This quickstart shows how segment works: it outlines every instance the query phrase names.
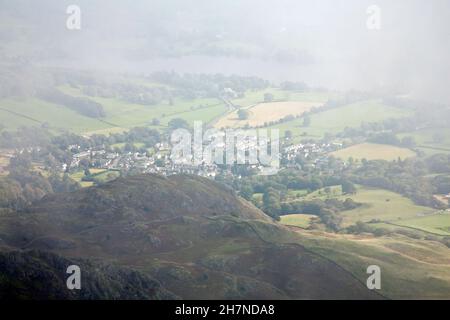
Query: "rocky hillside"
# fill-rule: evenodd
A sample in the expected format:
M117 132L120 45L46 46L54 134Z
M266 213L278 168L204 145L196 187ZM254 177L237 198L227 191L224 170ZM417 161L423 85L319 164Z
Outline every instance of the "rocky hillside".
M289 241L295 235L271 220L262 212L221 185L204 178L182 175L167 178L154 175L145 175L119 179L103 186L84 189L73 193L51 195L24 211L0 217L0 269L3 275L0 279L0 291L12 298L69 299L155 299L162 298L207 299L216 298L235 299L364 298L380 298L350 273L332 261ZM82 289L75 293L65 288L66 268L73 263L79 265L82 273Z

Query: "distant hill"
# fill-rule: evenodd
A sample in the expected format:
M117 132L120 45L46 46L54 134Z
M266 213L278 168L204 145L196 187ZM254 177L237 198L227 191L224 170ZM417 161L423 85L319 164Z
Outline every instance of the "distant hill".
M283 299L314 298L379 298L351 274L334 263L297 245L287 243L290 233L252 205L236 196L234 192L219 184L204 178L182 175L167 178L154 175L145 175L119 179L99 187L86 188L77 192L48 196L23 212L0 217L0 267L3 275L0 279L0 292L7 292L6 296L14 298L110 299L117 298L146 299L169 298ZM82 290L76 294L65 288L65 270L70 263L80 265L82 272Z

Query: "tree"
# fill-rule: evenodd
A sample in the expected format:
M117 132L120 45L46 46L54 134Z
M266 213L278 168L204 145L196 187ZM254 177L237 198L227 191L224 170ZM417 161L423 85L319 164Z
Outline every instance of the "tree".
M241 197L249 201L252 199L253 193L253 188L249 185L245 185L241 188L240 193Z
M238 114L238 118L241 120L245 120L249 118L249 112L247 110L243 109L239 109Z
M345 180L344 182L343 180L341 187L342 185L342 192L345 194L355 194L356 192L356 188L354 184L349 181Z
M135 152L137 149L133 143L127 142L124 146L124 151L127 152Z
M445 134L442 132L437 132L433 134L432 138L434 143L441 143L443 142L445 138Z
M173 118L175 119L171 119L168 124L169 128L174 129L184 128L187 129L189 128L189 125L186 120L185 120L181 118Z
M84 168L88 168L90 167L90 163L89 159L85 158L81 159L79 163L80 167Z
M311 118L309 116L305 116L303 119L303 126L305 127L309 127L311 123Z
M264 96L264 102L272 102L274 98L273 94L269 93L265 93Z
M270 216L275 219L279 219L279 215L281 211L280 196L280 194L273 188L269 187L263 195L263 200L264 212Z
M410 136L405 136L407 137L402 138L401 143L401 145L408 148L412 148L416 146L416 143L414 138Z
M311 178L310 184L310 188L313 190L317 190L323 187L323 183L321 179L317 177L316 177L312 179Z
M90 172L89 168L85 168L84 170L84 174L86 177L90 177L91 176L91 172Z
M290 130L286 130L284 134L285 138L287 139L291 139L293 135L292 131Z

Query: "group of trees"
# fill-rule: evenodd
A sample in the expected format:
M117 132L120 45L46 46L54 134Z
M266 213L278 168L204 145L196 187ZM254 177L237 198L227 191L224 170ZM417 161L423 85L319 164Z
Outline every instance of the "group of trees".
M417 204L437 208L442 208L442 203L436 200L433 196L438 190L442 190L450 186L445 186L446 180L438 179L430 179L425 176L430 173L439 173L450 165L450 158L446 155L436 155L424 160L418 159L411 159L399 160L390 162L381 160L363 161L360 166L349 169L346 173L351 181L360 184L368 186L386 189L399 193L411 199ZM447 173L450 171L442 171Z
M233 188L239 190L239 194L244 198L255 203L261 209L270 216L277 219L279 215L302 212L309 213L302 210L302 201L298 201L292 204L285 201L288 198L288 189L300 190L300 189L312 192L320 189L338 185L342 185L343 194L353 194L356 190L354 184L348 180L338 176L318 175L308 175L304 172L296 170L284 170L275 175L267 176L243 175L241 179L237 179L222 181L228 184ZM255 193L262 194L262 202L254 201L253 196ZM333 209L335 211L342 210L341 206L336 205Z
M343 194L354 194L356 190L355 184L385 189L399 193L411 199L417 204L441 209L449 206L435 198L433 194L450 194L450 179L447 175L450 171L450 155L438 154L425 159L419 158L393 161L375 160L370 161L364 160L358 164L354 163L333 174L327 173L316 167L309 171L289 169L283 170L276 175L266 176L242 175L242 179L235 179L224 181L234 189L239 190L239 194L246 199L252 201L270 216L276 218L280 215L292 213L307 213L318 214L317 207L303 207L307 202L300 200L288 201L288 190L306 190L310 192L332 186L341 185ZM327 202L328 206L321 206L330 211L334 214L329 214L325 211L325 217L331 217L339 211L352 209L354 204L347 200L344 207L335 202ZM256 199L253 194L262 194L262 202ZM331 224L337 225L335 219L331 219ZM428 174L434 174L430 178Z
M303 213L316 215L326 227L333 231L340 231L342 219L338 212L355 209L362 204L354 202L352 199L348 198L344 201L333 199L327 199L323 200L319 199L307 201L302 201L286 202L281 205L281 214L290 214Z
M280 84L280 87L282 90L291 91L303 92L308 90L309 89L307 85L303 82L297 82L285 81Z
M228 76L220 74L180 74L173 72L158 72L149 76L150 80L169 85L176 88L175 92L180 95L186 98L207 97L217 97L222 95L225 89L230 89L238 95L243 93L248 90L261 90L266 88L270 85L268 81L255 77L247 77L234 75Z
M95 118L101 118L106 116L103 106L99 103L87 98L81 97L76 97L68 95L56 89L49 89L42 91L39 95L39 97L47 101L65 106L85 116Z
M11 159L8 170L9 172L8 176L0 178L0 208L6 209L19 210L33 202L40 199L48 194L56 192L69 192L79 189L80 185L66 174L62 175L51 171L50 176L45 176L41 173L33 169L32 162L32 155L26 152L21 152Z
M238 116L239 120L247 120L249 117L249 111L245 109L239 109L238 112Z

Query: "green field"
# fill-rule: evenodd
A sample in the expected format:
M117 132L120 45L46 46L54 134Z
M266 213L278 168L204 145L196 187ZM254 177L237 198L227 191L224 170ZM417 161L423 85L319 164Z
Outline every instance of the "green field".
M339 97L338 93L328 92L311 91L309 92L297 92L287 91L276 88L267 88L269 89L247 91L243 98L232 99L231 102L236 105L242 107L247 108L259 103L264 102L264 96L267 92L273 95L273 101L291 101L314 102L318 102L325 103L327 100Z
M410 137L414 138L419 150L423 151L425 154L430 155L438 153L450 153L450 128L430 128L399 134L397 135L400 139L404 137Z
M272 126L271 128L276 128L280 130L280 137L284 136L285 130L290 130L298 139L309 138L322 138L327 133L335 134L341 132L346 128L358 127L365 122L379 122L393 118L402 118L410 115L411 111L388 106L377 100L369 100L351 104L337 108L310 115L311 122L308 127L304 127L302 118L297 119L287 122Z
M298 200L298 199L307 195L308 194L308 190L304 189L289 189L287 193L287 197L286 202Z
M119 172L114 170L98 169L90 169L90 172L94 181L82 181L83 177L85 177L84 171L81 170L74 173L70 174L70 178L80 183L80 184L83 188L92 186L96 183L104 183L115 179L120 176Z
M342 195L342 188L339 184L338 186L332 186L328 187L330 192L328 193L324 190L327 188L324 188L311 192L306 195L304 199L306 200L310 200L319 199L324 200L328 198L334 198L338 197Z
M348 198L350 198L362 206L352 210L339 212L343 219L343 228L352 225L359 221L364 222L377 222L369 224L374 228L381 228L393 231L397 229L407 229L416 230L440 236L450 236L450 212L446 211L437 211L434 209L414 204L411 200L401 195L387 190L357 186L357 193L352 195L343 195L341 186L330 186L328 194L324 188L305 194L305 190L289 190L287 201L309 200L323 200L334 198L343 201ZM295 215L282 216L282 224L294 225L297 218L301 224L305 218L303 214ZM299 196L295 196L298 191Z
M194 99L190 100L184 99L174 99L173 105L165 103L154 105L144 105L131 103L114 98L88 97L89 98L103 105L107 116L103 120L118 127L125 128L129 128L139 126L151 126L152 119L156 118L160 120L160 125L155 128L165 127L172 118L183 118L191 124L195 121L202 121L206 124L227 111L226 107L222 102L217 99L211 98ZM69 95L87 97L80 90L72 87L65 86L59 88Z
M46 124L54 131L65 130L81 134L91 134L95 133L104 134L119 132L138 126L145 126L160 129L167 127L169 121L174 118L182 118L192 125L194 121L201 121L206 124L224 114L228 109L220 100L213 98L185 99L175 98L172 105L165 103L154 105L143 105L131 103L114 98L92 97L87 96L79 89L68 86L60 86L60 90L67 94L78 97L85 97L102 104L107 117L96 119L84 116L66 107L35 98L17 99L0 99L0 110L1 124L4 128L13 130L23 126L38 126ZM160 125L155 126L150 123L155 118L160 121Z
M357 193L354 195L343 195L339 197L342 201L348 198L352 198L355 202L362 203L362 206L352 210L340 212L344 219L344 226L353 224L358 221L367 222L374 220L388 221L397 223L405 219L414 218L423 215L430 214L434 212L432 208L416 205L409 199L393 192L381 189L376 189L364 187L358 187Z
M413 218L395 222L395 225L401 226L413 229L416 229L430 233L443 236L450 236L450 212L442 212L444 213L435 214L421 217Z
M117 144L112 144L111 146L112 148L116 148L123 149L126 144L127 143L115 143ZM145 143L140 142L136 142L132 144L135 146L133 147L140 149L138 148L142 148L145 147Z
M78 182L83 188L92 186L95 184L91 181L82 181L82 178L85 176L83 171L78 171L78 172L70 174L70 178Z
M81 133L92 130L102 129L106 129L110 126L98 120L84 116L63 106L58 105L34 98L29 98L25 99L0 99L0 110L1 124L8 129L16 129L22 126L38 126L47 123L52 129L64 129L72 131L76 133Z
M118 171L110 170L105 170L101 172L96 174L95 173L91 171L93 174L94 180L99 183L103 183L114 180L120 176L120 174Z
M312 200L316 199L325 200L328 198L335 198L343 201L349 197L356 202L361 204L361 206L352 210L339 212L343 219L343 226L345 227L353 224L358 221L367 222L374 220L387 221L397 223L402 223L407 219L416 218L420 216L434 213L434 209L414 204L411 200L397 193L382 189L371 188L362 186L357 186L357 194L342 194L341 186L332 186L329 193L325 193L325 188L310 193L303 198L305 200Z
M289 214L291 215L286 215L280 216L280 223L290 226L294 226L302 228L308 228L312 219L317 216L305 214Z
M330 153L332 155L343 160L347 160L350 158L361 160L361 159L372 160L385 160L389 161L408 158L416 156L416 153L409 149L399 147L390 145L379 144L369 143L363 143L355 145Z

